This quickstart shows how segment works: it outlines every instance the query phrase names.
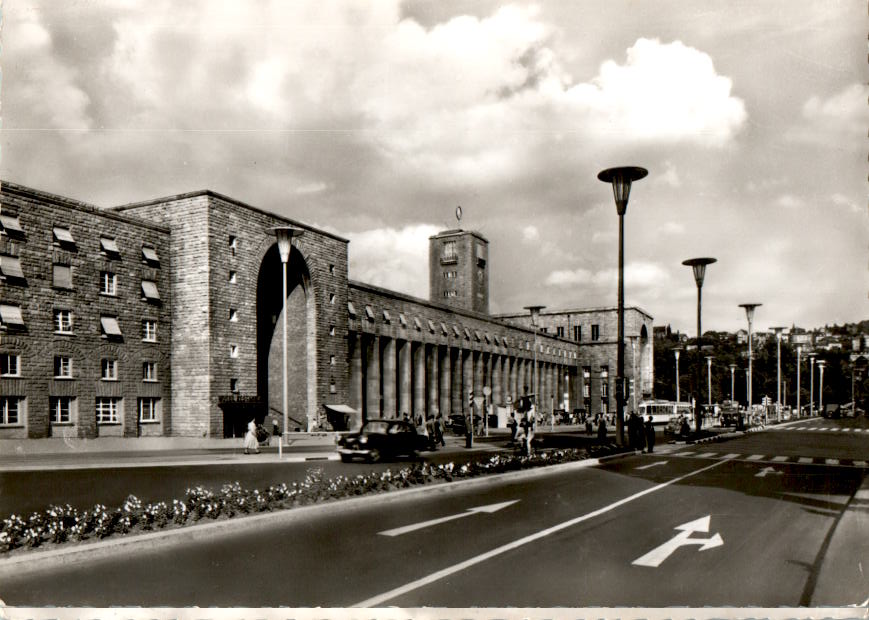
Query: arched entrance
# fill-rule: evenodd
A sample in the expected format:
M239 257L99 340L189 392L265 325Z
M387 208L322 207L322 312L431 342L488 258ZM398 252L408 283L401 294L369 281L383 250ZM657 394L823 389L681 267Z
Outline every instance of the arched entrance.
M309 431L310 420L315 419L316 371L316 359L314 303L309 270L301 253L293 247L287 265L287 335L288 431ZM267 403L267 416L277 419L279 425L283 425L283 376L282 357L283 339L282 265L276 243L266 251L260 266L257 285L257 390L260 401Z

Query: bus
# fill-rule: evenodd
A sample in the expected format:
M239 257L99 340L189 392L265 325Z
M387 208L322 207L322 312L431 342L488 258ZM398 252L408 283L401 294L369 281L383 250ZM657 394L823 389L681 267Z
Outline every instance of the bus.
M658 425L665 425L674 417L683 415L691 419L693 418L693 411L690 403L660 400L649 400L640 402L638 412L645 422L651 414L653 424Z

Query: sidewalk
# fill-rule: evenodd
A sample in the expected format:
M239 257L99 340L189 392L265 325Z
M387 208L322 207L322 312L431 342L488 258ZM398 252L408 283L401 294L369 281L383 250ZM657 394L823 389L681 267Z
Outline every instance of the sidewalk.
M230 464L295 463L309 461L339 460L337 449L337 433L312 433L290 437L283 449L283 457L279 458L277 444L261 447L259 454L244 455L242 439L172 438L37 439L16 441L0 439L0 472L58 469L130 468ZM514 448L509 441L510 433L509 429L490 429L489 436L474 436L472 452L512 452ZM547 443L557 444L549 447L567 447L559 444L582 445L586 440L564 439L564 431L575 432L577 427L556 427L556 432L539 431L537 437L551 436ZM446 445L435 452L423 452L424 455L443 453L467 453L466 437L449 433L444 437Z

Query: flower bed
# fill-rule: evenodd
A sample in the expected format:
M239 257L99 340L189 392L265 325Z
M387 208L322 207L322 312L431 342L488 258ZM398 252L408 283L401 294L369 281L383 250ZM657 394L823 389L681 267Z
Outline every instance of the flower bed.
M337 477L324 479L321 469L311 469L302 483L272 485L265 489L245 489L237 482L226 484L217 492L199 486L187 489L184 499L144 504L131 494L120 507L110 509L99 503L89 510L80 511L70 506L53 506L24 518L15 515L3 520L0 530L0 553L20 548L35 548L45 544L59 544L187 525L206 519L212 520L268 511L280 510L332 500L417 486L575 461L613 453L614 446L600 446L588 450L570 449L535 452L532 456L494 455L487 459L458 465L451 463L437 465L418 463L393 471Z

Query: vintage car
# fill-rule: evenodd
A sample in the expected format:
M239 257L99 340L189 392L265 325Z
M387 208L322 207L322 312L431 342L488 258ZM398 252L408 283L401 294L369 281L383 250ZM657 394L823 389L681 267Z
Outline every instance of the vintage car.
M434 443L432 439L423 434L418 433L413 425L406 421L397 419L368 419L359 431L344 436L339 442L339 447L338 451L343 462L349 462L357 458L373 462L386 458L392 458L400 456L415 457L418 451L434 449Z

